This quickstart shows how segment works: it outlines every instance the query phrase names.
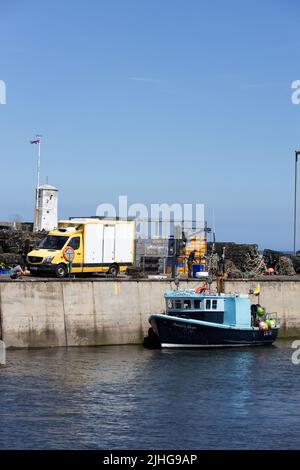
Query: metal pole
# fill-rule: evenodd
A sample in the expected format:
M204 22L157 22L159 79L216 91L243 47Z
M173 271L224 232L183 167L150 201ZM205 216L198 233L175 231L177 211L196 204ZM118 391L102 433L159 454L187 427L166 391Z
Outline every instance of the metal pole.
M295 153L295 177L294 196L294 245L293 247L294 255L296 255L296 241L297 221L297 170L298 156L300 152L296 150Z
M37 181L36 194L35 213L35 217L34 230L38 232L39 218L39 196L40 176L41 156L41 135L35 135L38 140L38 151L37 170Z
M41 140L39 135L37 135L38 141L39 139L38 146L38 155L37 172L37 188L39 188L40 184L40 171L41 153Z

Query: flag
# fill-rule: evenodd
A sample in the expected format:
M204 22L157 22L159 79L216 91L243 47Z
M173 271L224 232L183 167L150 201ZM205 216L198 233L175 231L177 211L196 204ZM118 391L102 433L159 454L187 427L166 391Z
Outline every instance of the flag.
M33 140L29 142L32 144L38 144L40 141L40 139L36 139L38 140Z

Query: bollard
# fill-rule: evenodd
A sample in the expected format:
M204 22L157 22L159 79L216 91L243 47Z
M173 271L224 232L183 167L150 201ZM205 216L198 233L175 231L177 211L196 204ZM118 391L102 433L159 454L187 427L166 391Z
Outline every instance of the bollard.
M6 363L6 347L4 341L0 340L0 365L5 365Z

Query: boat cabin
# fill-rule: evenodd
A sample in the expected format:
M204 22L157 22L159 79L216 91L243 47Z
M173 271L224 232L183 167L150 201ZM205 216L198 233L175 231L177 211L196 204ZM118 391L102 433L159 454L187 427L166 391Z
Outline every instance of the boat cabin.
M188 291L169 291L165 293L166 305L166 311L167 315L204 321L210 323L223 324L237 326L237 325L246 327L251 326L251 317L250 300L248 296L244 295L223 294L221 295L196 294L194 290Z

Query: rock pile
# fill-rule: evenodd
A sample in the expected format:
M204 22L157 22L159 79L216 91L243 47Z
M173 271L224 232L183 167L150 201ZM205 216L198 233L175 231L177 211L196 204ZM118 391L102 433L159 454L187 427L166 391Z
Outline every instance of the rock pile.
M299 253L295 256L291 256L292 264L293 262L293 267L296 273L296 274L300 274L300 253Z
M246 244L224 243L216 243L214 248L220 262L223 252L225 248L225 270L229 276L235 278L261 274L265 272L266 270L265 262L263 256L259 253L257 244ZM208 256L211 252L212 248L212 243L208 243Z
M273 268L275 274L292 276L296 274L300 274L300 253L295 256L291 256L281 252L267 249L261 254L258 249L258 246L254 244L217 243L216 243L215 246L215 251L220 262L224 247L225 249L225 270L230 278L249 277L253 277L259 275L266 274L268 268ZM212 243L208 243L208 254L211 254Z
M45 232L39 232L35 233L27 231L21 230L0 230L0 265L3 265L11 267L21 262L21 260L25 259L28 252L38 245L41 239L45 237Z
M289 256L281 252L267 249L264 252L264 257L266 264L268 268L273 268L276 274L287 275L291 276L300 273L300 256Z
M296 274L291 257L285 256L281 256L279 259L278 263L276 265L275 269L275 273L281 275L287 275L292 276Z

